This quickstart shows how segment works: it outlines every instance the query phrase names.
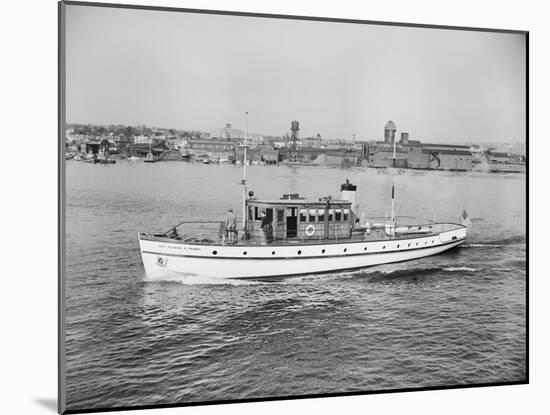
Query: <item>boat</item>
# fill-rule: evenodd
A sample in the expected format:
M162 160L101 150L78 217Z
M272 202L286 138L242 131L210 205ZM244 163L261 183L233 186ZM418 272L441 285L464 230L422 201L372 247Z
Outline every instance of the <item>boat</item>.
M136 161L141 160L141 158L136 156L131 156L126 159L129 161Z
M158 161L158 158L151 152L149 152L143 161L147 163L153 163Z
M96 163L103 164L116 164L116 160L111 158L105 157L107 158L98 158L96 161Z
M253 191L247 190L246 165L244 163L242 185L242 221L230 237L223 230L225 222L205 220L181 222L164 232L139 232L138 237L143 264L147 275L151 278L164 273L187 275L201 275L216 278L271 280L292 276L360 269L377 265L412 260L441 253L458 246L466 240L468 228L471 224L465 209L458 223L396 218L394 208L395 189L392 183L391 217L368 218L365 212L359 212L356 201L357 186L347 180L341 185L339 197L335 198L329 196L307 200L298 194L285 194L280 199L270 200L256 198ZM246 140L243 153L246 160ZM273 224L267 227L261 223Z
M147 163L154 163L158 161L158 157L153 154L152 149L152 139L149 143L149 152L143 161Z
M227 243L225 236L219 230L223 222L203 221L184 221L165 232L138 234L143 263L147 274L151 277L163 271L221 278L241 278L262 279L366 268L370 266L416 259L441 253L463 243L467 235L467 225L459 223L427 221L423 223L406 222L395 222L385 218L365 220L365 216L357 213L355 201L356 186L346 181L341 187L341 196L337 199L329 197L312 200L288 194L276 200L264 200L251 197L246 199L245 206L247 220L235 239L236 243ZM261 214L262 210L273 224L272 236L266 236L261 228Z

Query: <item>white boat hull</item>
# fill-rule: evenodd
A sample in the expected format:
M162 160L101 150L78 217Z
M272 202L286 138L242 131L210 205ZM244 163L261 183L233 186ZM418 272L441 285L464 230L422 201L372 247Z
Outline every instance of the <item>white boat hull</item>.
M460 228L434 235L380 241L358 242L341 242L329 244L301 245L271 245L235 246L193 244L153 237L139 233L140 248L145 269L148 276L153 277L163 273L175 273L185 275L201 275L218 278L248 278L255 279L280 277L356 269L377 265L411 260L438 254L462 244L466 237L466 227Z

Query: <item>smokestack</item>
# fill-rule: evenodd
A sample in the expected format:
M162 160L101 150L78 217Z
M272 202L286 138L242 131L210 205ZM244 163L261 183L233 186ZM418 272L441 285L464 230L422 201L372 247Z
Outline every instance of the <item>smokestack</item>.
M341 199L344 200L351 202L351 210L355 213L357 212L356 199L356 194L357 186L350 183L348 178L347 180L346 178L346 183L342 184L341 187Z

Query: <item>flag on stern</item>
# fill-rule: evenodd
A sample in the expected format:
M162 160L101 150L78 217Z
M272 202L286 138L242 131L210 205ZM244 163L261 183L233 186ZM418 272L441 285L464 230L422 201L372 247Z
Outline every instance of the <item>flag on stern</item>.
M463 209L463 211L459 219L459 223L464 226L469 227L473 224L472 223L465 209Z

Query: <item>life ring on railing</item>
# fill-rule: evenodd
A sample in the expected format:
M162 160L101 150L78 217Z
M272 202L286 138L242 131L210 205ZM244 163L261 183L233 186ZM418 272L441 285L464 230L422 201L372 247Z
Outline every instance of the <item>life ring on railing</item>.
M310 224L306 227L305 232L308 237L310 237L314 236L316 230L314 226Z

